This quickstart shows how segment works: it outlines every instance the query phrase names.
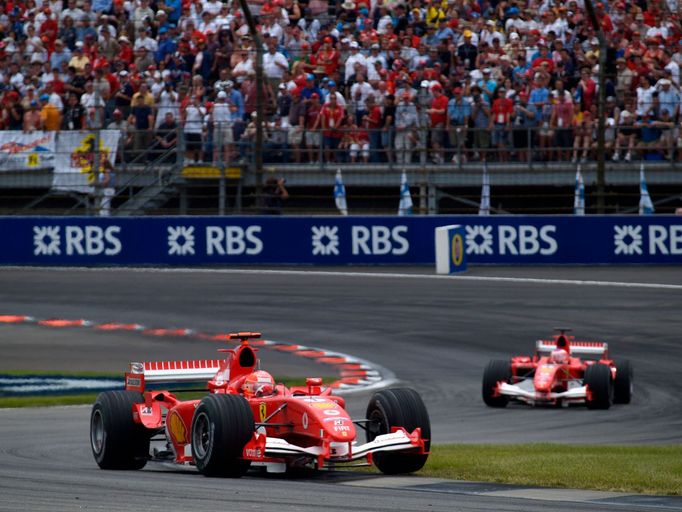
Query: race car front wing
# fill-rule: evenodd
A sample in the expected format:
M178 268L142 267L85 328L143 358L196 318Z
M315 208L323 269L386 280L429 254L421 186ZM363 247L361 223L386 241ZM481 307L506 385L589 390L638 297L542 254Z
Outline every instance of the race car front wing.
M343 442L323 442L319 445L305 447L296 445L280 438L268 437L263 434L255 433L251 441L245 446L243 454L244 458L254 461L261 461L269 459L279 459L295 457L307 457L317 460L318 467L322 467L328 462L334 463L349 462L368 457L375 453L379 452L413 450L417 453L426 453L424 440L421 435L421 429L417 428L411 434L402 428L394 428L391 433L379 435L373 440L363 444L359 444L355 441Z
M499 395L504 395L524 401L533 402L554 402L558 400L567 400L576 401L585 400L587 396L587 386L582 385L571 387L567 390L562 392L538 392L533 389L526 389L518 385L501 382L498 388Z

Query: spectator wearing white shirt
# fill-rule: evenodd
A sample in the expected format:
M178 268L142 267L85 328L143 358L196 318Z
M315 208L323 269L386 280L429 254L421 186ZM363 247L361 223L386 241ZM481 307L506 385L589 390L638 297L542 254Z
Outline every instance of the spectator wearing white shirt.
M289 63L286 57L282 54L276 51L276 46L274 42L268 43L268 51L263 56L263 67L264 73L270 84L273 91L276 91L279 84L282 80L285 71L289 71Z
M345 67L345 72L344 76L347 83L356 73L356 64L360 64L365 71L367 68L367 64L366 57L359 51L360 47L357 41L353 41L349 44L351 53L346 60Z
M230 162L232 155L232 151L234 139L233 136L233 123L232 118L231 105L227 103L228 97L226 91L220 91L217 95L215 103L211 113L211 121L213 125L213 135L214 133L213 144L214 148L213 161L218 162L222 152L222 162Z
M156 40L148 36L148 31L146 27L142 27L138 33L138 37L135 42L134 47L135 52L141 48L145 48L148 52L152 53L156 52L158 48L158 44Z

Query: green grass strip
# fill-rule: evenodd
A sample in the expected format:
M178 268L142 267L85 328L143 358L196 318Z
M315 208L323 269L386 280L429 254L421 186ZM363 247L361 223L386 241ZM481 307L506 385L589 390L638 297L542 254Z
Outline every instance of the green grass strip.
M490 482L547 487L572 488L647 494L682 495L682 445L625 446L619 445L599 445L519 444L513 445L438 445L432 447L432 452L425 467L419 474L423 476L461 480Z

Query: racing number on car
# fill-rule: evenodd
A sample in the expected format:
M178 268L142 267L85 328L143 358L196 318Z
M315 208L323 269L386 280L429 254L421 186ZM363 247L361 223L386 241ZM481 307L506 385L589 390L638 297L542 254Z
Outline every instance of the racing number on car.
M264 422L267 416L267 407L266 403L260 403L259 406L259 410L260 422Z

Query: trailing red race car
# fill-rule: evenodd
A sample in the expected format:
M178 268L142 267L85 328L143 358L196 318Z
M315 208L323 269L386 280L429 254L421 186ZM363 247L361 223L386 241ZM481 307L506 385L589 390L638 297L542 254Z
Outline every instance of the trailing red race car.
M560 332L550 340L537 340L534 356L517 356L507 360L491 360L484 372L482 388L483 401L490 407L505 407L510 400L516 400L532 405L541 404L565 406L574 403L585 403L589 409L608 409L613 403L630 404L633 390L633 368L628 360L610 360L607 343L594 341L576 341L573 336L565 335L570 329L556 329Z
M340 463L374 464L384 473L393 474L414 472L422 468L428 458L430 442L430 423L427 411L419 395L412 389L387 389L375 393L369 402L365 419L352 420L346 411L344 398L332 395L331 388L324 388L320 378L306 378L307 386L288 387L275 383L269 373L260 370L255 350L247 340L260 337L260 333L237 333L229 336L242 341L236 349L225 349L226 358L214 360L133 363L125 377L125 390L100 393L92 409L90 425L91 446L96 461L102 469L140 469L150 460L172 461L178 464L193 465L205 476L241 477L252 466L263 466L270 472L283 472L292 467L331 468ZM147 384L198 382L207 382L208 394L201 399L180 400L169 390L146 390ZM360 444L356 435L358 427L366 432L366 442Z

